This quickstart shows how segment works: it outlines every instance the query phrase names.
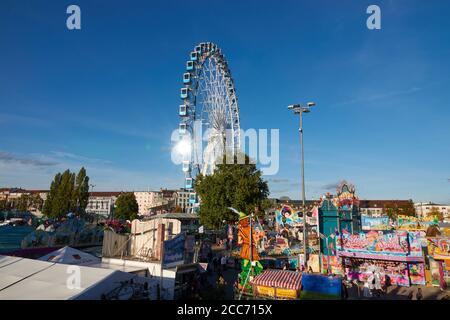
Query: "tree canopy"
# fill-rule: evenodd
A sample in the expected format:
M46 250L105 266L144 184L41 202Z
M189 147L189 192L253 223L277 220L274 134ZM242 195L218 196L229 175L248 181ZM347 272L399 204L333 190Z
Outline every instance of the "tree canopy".
M70 212L81 214L84 213L88 202L89 192L89 178L86 174L86 170L82 166L77 176L68 169L62 173L57 173L52 181L48 195L43 208L43 213L48 216L54 218L60 217Z
M389 203L385 205L384 209L384 213L393 221L395 221L396 220L398 215L415 216L416 214L414 205L412 199L405 204L399 206L399 205L393 203Z
M117 199L115 203L115 209L114 213L116 218L123 220L128 220L132 221L132 220L136 219L139 211L139 207L133 192L128 192L126 193L122 193Z
M199 214L201 223L210 228L218 228L222 225L223 221L230 222L237 221L238 216L227 207L232 207L245 213L249 213L254 212L255 208L264 209L267 204L266 201L269 191L267 182L262 179L262 172L258 170L255 164L250 163L249 157L245 155L245 164L237 164L237 157L234 158L234 163L228 165L225 161L217 165L213 174L204 176L199 174L195 183L195 190L201 199L200 210Z
M428 212L427 216L430 217L437 217L439 221L443 221L444 217L443 213L436 207L432 207L430 211Z

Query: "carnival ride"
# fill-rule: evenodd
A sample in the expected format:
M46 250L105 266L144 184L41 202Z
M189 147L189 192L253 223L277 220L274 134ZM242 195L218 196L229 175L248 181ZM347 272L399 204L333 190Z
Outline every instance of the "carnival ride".
M210 174L214 171L217 161L221 159L224 154L230 152L233 156L240 147L240 124L239 111L234 84L228 64L222 51L217 45L211 42L202 42L194 48L186 65L186 71L183 75L183 86L180 91L180 96L182 103L179 107L179 114L180 118L179 129L180 140L176 146L182 157L182 169L185 174L185 189L191 192L189 199L190 204L197 204L197 198L193 190L195 176L200 173L204 175ZM206 146L203 152L203 141L206 141Z

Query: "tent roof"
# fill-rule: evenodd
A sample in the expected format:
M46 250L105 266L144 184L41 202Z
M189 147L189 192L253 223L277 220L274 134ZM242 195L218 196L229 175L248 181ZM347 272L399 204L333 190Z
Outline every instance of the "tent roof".
M75 274L75 270L70 270L68 265L15 257L9 257L0 255L0 300L58 300L75 299L79 298L84 299L99 299L102 293L106 293L116 287L118 282L134 278L131 274L114 270L99 268L93 268L85 266L76 266L79 268L80 280L79 287L71 288L68 285L69 277Z
M274 287L285 288L297 290L301 288L301 281L302 275L298 272L286 270L273 270L269 269L257 276L253 279L252 283L256 285Z
M89 265L99 263L101 262L101 259L96 257L92 255L76 249L66 246L62 248L45 255L37 260L44 261L66 264L77 265Z

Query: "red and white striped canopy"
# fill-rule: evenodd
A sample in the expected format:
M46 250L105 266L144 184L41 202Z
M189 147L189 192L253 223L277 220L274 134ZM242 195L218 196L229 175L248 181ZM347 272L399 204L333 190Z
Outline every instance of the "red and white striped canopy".
M253 284L261 286L277 287L298 290L301 288L301 273L293 271L285 270L267 270L262 273L254 278L252 282Z

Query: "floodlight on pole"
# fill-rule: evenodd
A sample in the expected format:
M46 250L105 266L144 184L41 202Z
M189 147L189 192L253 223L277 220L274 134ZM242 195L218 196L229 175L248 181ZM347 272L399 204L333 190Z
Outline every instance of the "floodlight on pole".
M303 230L303 240L304 262L305 270L307 270L308 256L307 242L308 242L307 232L306 211L306 196L305 189L304 166L304 158L303 135L303 113L309 113L311 108L316 105L315 102L308 102L306 106L298 104L289 105L288 108L289 110L293 110L294 114L298 114L300 119L299 128L300 136L301 158L301 178L302 192Z

